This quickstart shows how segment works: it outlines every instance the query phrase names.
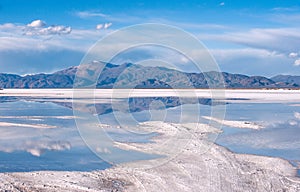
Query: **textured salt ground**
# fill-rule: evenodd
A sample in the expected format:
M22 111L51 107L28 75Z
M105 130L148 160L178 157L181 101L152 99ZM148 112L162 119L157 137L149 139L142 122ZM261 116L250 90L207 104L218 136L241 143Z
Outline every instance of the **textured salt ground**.
M148 191L168 191L172 192L181 191L242 191L277 191L300 191L300 179L296 177L296 169L286 161L282 159L252 155L238 154L233 153L224 148L206 140L208 133L215 133L219 131L206 125L196 126L192 124L181 125L158 122L151 122L141 125L149 129L159 132L159 136L153 139L153 143L140 144L136 143L115 143L120 147L126 149L133 149L148 152L155 152L173 157L165 160L158 160L144 161L120 165L113 168L102 171L86 172L51 172L5 173L0 174L0 187L1 191ZM174 155L170 145L173 140L171 136L184 133L187 129L192 135L188 140L183 148L177 145L179 153ZM158 147L162 148L158 150L154 150ZM182 142L186 141L184 136Z

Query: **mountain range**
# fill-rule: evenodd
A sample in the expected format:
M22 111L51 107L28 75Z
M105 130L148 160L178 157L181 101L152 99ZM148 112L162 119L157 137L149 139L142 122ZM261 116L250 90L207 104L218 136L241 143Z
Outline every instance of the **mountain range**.
M98 88L178 88L208 88L211 82L216 85L221 82L220 75L223 77L225 86L227 88L296 88L300 88L300 76L280 75L271 78L267 78L262 76L250 76L239 74L234 74L223 72L222 73L213 71L201 73L188 73L172 69L161 67L155 67L143 66L136 64L126 63L121 65L117 65L109 63L102 63L104 67L98 79L96 86ZM22 76L13 74L0 73L0 88L72 88L76 73L80 67L76 66L49 74L38 74ZM87 68L86 71L86 77L88 78L88 74L94 72Z

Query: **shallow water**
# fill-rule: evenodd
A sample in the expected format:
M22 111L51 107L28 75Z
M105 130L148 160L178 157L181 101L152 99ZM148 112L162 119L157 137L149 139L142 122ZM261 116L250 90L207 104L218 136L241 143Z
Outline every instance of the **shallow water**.
M77 129L73 115L73 111L66 107L49 102L37 102L22 100L18 100L11 102L5 102L0 103L0 124L6 123L0 127L0 172L40 171L41 170L87 171L105 169L112 165L104 161L96 155L87 147ZM121 142L150 142L149 139L158 134L154 133L140 135L126 132L119 132L115 129L111 129L107 132L113 140ZM140 153L132 153L138 159L148 159L155 158L158 156ZM122 159L122 162L130 161L130 158L126 159ZM35 128L29 127L35 124ZM8 126L7 123L14 123ZM129 155L131 153L126 151ZM45 127L45 125L50 127Z
M223 133L220 134L216 141L217 144L224 146L234 152L276 157L280 157L288 160L294 165L300 162L300 120L297 114L300 110L300 107L294 106L290 104L275 104L271 103L267 104L256 104L247 103L243 104L231 104L227 105L226 120L244 120L258 123L265 126L266 128L260 130L242 129L234 128L226 126L223 127Z
M72 103L68 102L51 102L46 99L38 100L30 98L1 98L0 109L0 123L15 123L9 126L0 126L0 172L51 170L86 171L104 169L110 167L114 163L128 162L137 160L157 158L162 156L122 150L115 147L100 149L119 160L108 163L100 158L88 148L79 133L73 118ZM217 138L216 143L226 147L234 152L286 158L296 165L300 160L300 114L300 107L288 104L268 103L252 103L247 103L226 104L226 119L255 122L266 127L265 129L257 130L245 129L223 126L223 132ZM136 126L139 122L152 121L161 121L177 123L197 122L204 123L210 123L200 116L211 116L212 108L206 100L201 100L200 104L190 103L180 104L176 98L154 98L155 103L154 108L151 104L152 100L142 98L133 102L134 106L129 106L129 112L119 103L115 104L120 108L112 113L111 105L103 103L96 105L96 109L99 115L94 115L99 119L99 123L111 125L109 129L105 132L111 140L121 142L137 142L142 143L151 142L151 138L157 135L157 133L149 133L143 134L127 131L126 127ZM79 109L84 113L96 113L90 108L94 105L82 104ZM29 125L37 125L41 128L33 128ZM124 128L120 129L121 124Z

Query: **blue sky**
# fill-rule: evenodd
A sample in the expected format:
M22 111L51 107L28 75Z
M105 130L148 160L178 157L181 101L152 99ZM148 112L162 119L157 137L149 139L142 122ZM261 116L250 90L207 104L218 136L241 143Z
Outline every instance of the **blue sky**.
M92 1L75 0L71 1L45 0L38 1L12 0L0 0L0 72L5 72L21 74L27 74L43 72L50 72L79 64L83 56L96 41L108 34L123 27L136 24L147 23L161 23L176 26L194 35L205 44L217 61L222 71L252 75L264 75L269 77L278 74L289 74L300 75L300 1L296 0L250 1L235 0L221 1L212 0L208 1L197 0L183 1L176 0L172 1L160 0L162 1L112 0L106 1L102 0Z

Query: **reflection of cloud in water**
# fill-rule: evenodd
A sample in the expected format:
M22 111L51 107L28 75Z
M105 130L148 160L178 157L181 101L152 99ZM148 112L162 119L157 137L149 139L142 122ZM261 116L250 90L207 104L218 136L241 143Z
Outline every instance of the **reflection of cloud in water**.
M37 119L41 120L45 118L49 118L62 119L72 119L76 118L74 116L0 116L0 119L12 119L10 118L17 119L28 119L30 120ZM76 117L77 118L78 118L80 117Z
M5 152L25 151L30 153L35 156L39 156L47 151L60 151L67 150L71 149L71 145L80 146L84 145L80 139L79 136L75 136L70 130L66 129L55 129L55 131L48 129L41 129L43 130L18 127L13 128L9 127L5 128L0 128L1 133L0 140L0 151Z
M71 143L67 141L55 141L51 140L47 139L49 140L37 140L39 141L30 140L19 142L15 142L8 144L10 145L5 144L0 146L0 151L11 153L11 152L20 151L26 151L30 153L35 156L39 156L47 151L60 151L67 150L71 149Z
M294 115L296 119L300 119L300 113L298 112L294 112Z
M21 98L25 100L18 101L12 100L0 104L8 110L0 112L0 120L5 121L6 125L10 125L12 127L0 126L1 135L0 136L0 151L9 153L20 151L27 152L35 156L39 156L48 151L62 151L76 148L86 147L80 136L76 127L72 111L72 102L57 102L45 99L36 103L33 98ZM138 117L139 113L144 117L146 113L150 116L151 120L164 119L165 114L160 109L173 109L179 112L186 111L190 111L191 108L196 110L187 116L192 118L195 112L199 112L199 108L197 104L205 104L208 108L213 103L211 99L186 98L182 99L177 97L148 97L146 98L131 98L122 100L120 99L112 101L110 100L103 100L95 105L87 102L80 103L80 102L75 103L79 106L80 111L85 112L101 114L111 114L112 116L120 113L121 116L132 115ZM105 132L114 140L126 142L146 142L156 134L131 134L106 128ZM108 155L112 154L117 156L128 151L122 151L111 146L105 146L102 141L103 146L97 147L97 151ZM139 159L150 158L143 154L135 152L135 154ZM36 119L43 120L43 125L32 122L32 119ZM115 104L117 112L110 113ZM101 135L97 135L97 143L101 139ZM173 119L175 114L165 116ZM87 126L90 127L90 121L86 119ZM175 113L176 117L183 115L180 113ZM55 128L57 129L36 129L39 128ZM133 154L128 157L134 157ZM111 103L104 103L107 101Z
M272 128L268 128L257 131L251 131L243 132L222 136L218 139L218 143L220 143L234 147L248 147L258 149L264 149L287 150L300 150L300 133L298 124L299 122L292 120L293 124L291 121L286 121L288 122L282 124L278 124Z
M19 127L28 128L43 129L47 129L56 128L58 127L50 125L44 124L32 124L16 123L4 122L0 122L0 127Z
M71 149L71 145L69 142L65 141L37 141L39 142L28 141L22 146L24 147L23 150L28 152L35 156L39 156L48 150L49 151L60 151L67 150Z
M74 118L72 115L72 110L49 103L42 103L18 101L13 102L5 102L1 103L1 108L5 108L5 111L0 111L0 151L10 153L24 151L22 152L27 152L35 156L39 156L48 151L62 151L71 149L71 147L78 147L85 146L79 135L75 125ZM43 124L40 124L39 121L32 121L37 119L43 120Z

